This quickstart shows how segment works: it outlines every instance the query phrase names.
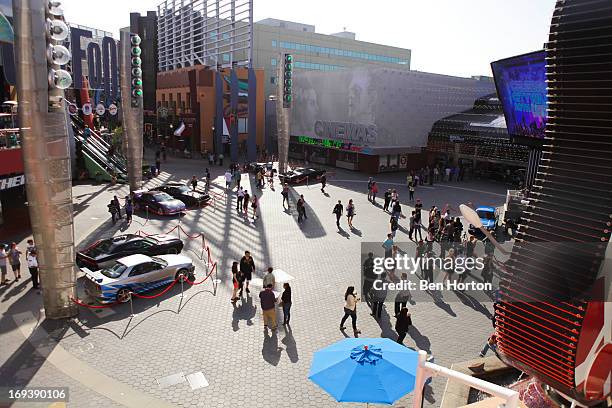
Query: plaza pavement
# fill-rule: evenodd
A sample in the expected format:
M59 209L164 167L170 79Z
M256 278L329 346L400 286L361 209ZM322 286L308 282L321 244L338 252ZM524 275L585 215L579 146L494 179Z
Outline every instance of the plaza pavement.
M179 284L158 299L136 299L133 303L135 317L130 317L130 305L122 305L96 312L81 307L79 317L69 322L44 321L41 299L25 280L0 290L0 386L70 386L70 407L159 406L196 407L267 407L274 406L333 407L339 404L307 379L313 352L345 337L338 329L343 312L343 294L348 285L360 286L360 242L383 242L388 231L388 215L366 200L366 176L334 169L324 196L319 185L293 187L291 195L305 194L308 219L301 227L297 222L294 201L292 211L284 211L278 182L275 192L266 187L260 195L260 218L254 223L235 214L235 197L219 198L213 206L188 212L181 220L182 228L190 234L203 233L218 265L220 283L215 297L211 281L186 289L182 298ZM446 366L475 357L492 330L490 304L467 302L448 295L443 302L421 301L409 306L413 324L404 344L433 353L436 363ZM276 333L264 333L256 286L249 297L231 306L230 262L239 259L245 250L250 250L255 260L257 278L269 265L292 274L293 303L290 329L281 326ZM165 232L178 224L178 217L152 217L147 222L140 212L128 228L123 223L111 224L106 206L113 195L126 196L127 186L77 185L73 190L75 205L75 238L79 248L97 239L126 231ZM502 205L505 194L504 185L473 181L418 188L416 196L424 201L424 208L448 203L455 208L462 203ZM384 336L395 339L393 305L388 303L379 323L371 316L365 303L358 304L358 325L364 338ZM207 162L172 158L162 166L162 175L147 183L147 188L168 180L188 180L193 174L203 176ZM355 231L346 229L338 233L331 210L338 198L346 204L351 197L356 204ZM408 194L403 173L377 176L381 190L397 185L407 214L406 201ZM439 407L446 381L436 377L426 391L425 406ZM203 278L204 263L196 258L202 244L198 240L190 241L185 252L197 262L197 279ZM201 371L210 385L193 391L185 377ZM221 193L223 168L211 167L214 191ZM411 395L397 402L396 407L410 407ZM243 176L243 182L251 192L254 180ZM396 241L408 241L407 234L399 230ZM163 387L158 384L174 379L176 384ZM14 406L46 406L20 403Z

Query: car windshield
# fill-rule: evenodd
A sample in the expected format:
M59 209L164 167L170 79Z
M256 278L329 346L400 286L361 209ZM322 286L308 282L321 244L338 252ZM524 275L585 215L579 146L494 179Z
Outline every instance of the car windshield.
M107 277L115 279L116 278L120 277L126 269L127 268L124 264L117 262L116 263L112 265L113 266L101 270L100 272Z
M477 212L479 217L482 219L492 220L496 218L495 217L494 212L491 212L487 210L478 210Z
M168 264L168 262L160 258L156 257L152 257L152 258L154 261L162 266L162 268L165 268Z
M169 201L173 199L171 196L166 193L158 193L153 196L155 201L158 202L160 202Z
M110 240L103 240L98 243L98 244L87 251L87 254L92 257L95 257L100 255L105 254L111 253L112 241Z

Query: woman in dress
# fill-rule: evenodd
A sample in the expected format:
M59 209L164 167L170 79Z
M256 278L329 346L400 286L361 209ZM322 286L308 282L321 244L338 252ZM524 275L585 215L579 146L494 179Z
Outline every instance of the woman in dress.
M349 228L353 229L352 221L355 214L355 207L352 199L350 199L346 210L348 224Z

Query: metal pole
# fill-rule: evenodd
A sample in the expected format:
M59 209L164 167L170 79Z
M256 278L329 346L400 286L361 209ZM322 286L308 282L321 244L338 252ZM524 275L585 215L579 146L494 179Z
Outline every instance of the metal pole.
M143 138L143 109L142 96L140 97L138 107L132 107L131 78L131 40L129 32L121 32L120 50L121 96L124 136L127 145L127 158L128 176L130 188L130 192L140 189L142 185Z
M129 292L129 296L130 308L131 312L130 317L132 317L137 316L134 314L133 307L132 292Z
M180 277L181 285L181 298L183 298L184 292L184 278L183 274L180 274L179 277Z
M15 33L15 63L17 71L17 93L20 103L18 114L21 137L29 211L33 234L37 247L44 308L47 319L57 319L73 317L78 314L78 307L70 300L77 297L73 220L71 160L68 133L64 105L64 92L60 89L49 90L48 77L45 2L41 0L13 0ZM58 65L52 65L53 69L60 69Z

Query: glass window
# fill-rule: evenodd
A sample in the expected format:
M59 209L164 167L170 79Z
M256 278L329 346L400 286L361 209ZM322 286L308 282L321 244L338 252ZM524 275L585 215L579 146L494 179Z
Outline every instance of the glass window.
M272 66L276 66L277 65L277 61L276 58L271 58L271 64Z
M271 84L275 84L276 82L276 78L273 76L270 77L270 82Z
M223 54L223 62L229 62L230 60L230 55L228 53L224 53L226 54Z
M275 48L277 47L277 42L276 40L272 40L272 47Z

